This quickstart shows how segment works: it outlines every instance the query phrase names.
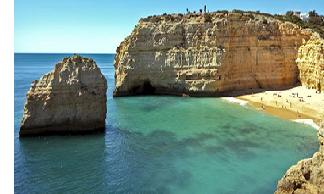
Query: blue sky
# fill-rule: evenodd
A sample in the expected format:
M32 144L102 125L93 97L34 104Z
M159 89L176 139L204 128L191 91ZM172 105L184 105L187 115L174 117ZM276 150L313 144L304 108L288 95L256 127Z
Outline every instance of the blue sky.
M116 1L108 0L15 0L15 52L53 52L60 53L64 52L77 53L115 53L116 48L119 44L132 30L140 18L155 14L185 12L186 8L190 10L198 10L206 4L208 10L213 11L226 9L259 10L263 12L276 13L284 13L289 10L296 10L304 12L315 9L319 14L324 14L324 0L228 0L207 0L203 1L183 0L120 0Z

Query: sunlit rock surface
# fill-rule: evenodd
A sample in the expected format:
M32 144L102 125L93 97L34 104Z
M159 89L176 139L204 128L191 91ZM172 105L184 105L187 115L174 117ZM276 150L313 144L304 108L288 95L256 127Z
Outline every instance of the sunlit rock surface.
M105 129L106 107L106 99L107 81L93 59L85 58L76 55L68 58L65 58L60 62L56 64L54 70L33 82L30 89L27 94L27 100L25 104L23 117L20 129L20 136L51 134L63 134L80 133L101 130Z
M297 62L300 73L299 74L300 79L302 84L309 88L315 89L319 91L324 91L324 40L321 38L316 34L314 34L310 39L299 48Z
M310 38L312 32L308 30L302 30L299 26L286 22L282 22L271 17L259 14L245 13L204 13L199 14L179 14L155 16L141 19L132 32L119 46L115 58L115 74L116 82L114 95L118 96L142 94L166 94L208 96L222 95L232 91L256 89L273 89L284 88L296 85L298 81L298 70L296 62L299 47Z
M323 125L318 134L320 146L319 151L314 154L312 158L306 159L300 161L289 169L284 176L278 183L276 194L323 194L324 192L324 130Z

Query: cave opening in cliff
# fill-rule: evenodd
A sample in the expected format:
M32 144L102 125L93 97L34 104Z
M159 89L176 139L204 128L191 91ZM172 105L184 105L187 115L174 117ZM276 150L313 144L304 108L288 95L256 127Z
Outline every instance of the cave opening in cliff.
M130 92L134 95L150 95L155 93L156 89L157 88L153 87L150 81L151 80L142 80L144 81L134 86L130 89Z
M156 89L156 88L152 86L150 81L148 80L144 80L142 87L142 91L141 93L146 95L150 94L154 94L154 93Z

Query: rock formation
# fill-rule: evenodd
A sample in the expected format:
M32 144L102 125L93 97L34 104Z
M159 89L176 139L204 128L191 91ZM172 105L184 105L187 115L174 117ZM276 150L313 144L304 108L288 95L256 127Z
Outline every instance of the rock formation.
M202 96L214 96L223 95L231 91L254 89L275 89L293 86L298 82L298 72L296 61L299 47L310 38L312 30L303 30L295 24L280 21L270 16L250 13L206 13L204 14L179 14L155 16L141 19L131 34L119 45L115 59L115 74L116 82L114 95L118 96L142 94L148 93L153 94L175 94L180 95L184 94Z
M320 145L319 151L314 154L312 158L306 159L300 161L289 169L284 176L278 183L276 194L323 194L324 192L324 128L320 129L318 134Z
M208 13L190 14L185 15L179 14L152 16L140 20L130 35L119 45L115 59L115 87L114 96L122 96L144 94L164 94L202 96L216 96L225 95L234 91L238 91L254 89L282 89L295 86L299 84L322 91L324 90L323 52L324 48L323 40L310 29L303 29L297 25L279 20L270 15L251 13ZM320 132L319 138L321 146L320 151L314 154L313 158L301 161L290 169L279 183L277 193L324 193L324 155L323 140L324 132Z
M309 88L315 89L319 91L324 91L324 40L320 38L318 34L314 34L306 43L299 48L298 52L297 65L298 63L299 74L300 80L302 84Z
M93 59L84 58L74 55L56 64L54 70L40 78L40 80L35 80L32 84L30 89L27 94L27 100L24 109L24 113L20 129L20 136L50 134L73 133L88 132L98 130L103 130L105 127L106 109L106 99L107 81Z

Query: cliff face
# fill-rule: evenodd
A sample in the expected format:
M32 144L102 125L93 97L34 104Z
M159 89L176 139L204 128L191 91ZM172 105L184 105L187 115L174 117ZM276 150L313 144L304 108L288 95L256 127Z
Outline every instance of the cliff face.
M324 40L319 37L318 35L314 34L304 45L299 48L298 52L298 56L297 60L298 68L300 72L299 74L300 80L302 84L309 88L315 89L319 91L324 91Z
M319 130L319 138L320 146L319 151L314 154L312 158L306 159L300 161L289 169L284 176L278 183L276 194L291 194L295 193L306 194L320 194L324 193L324 128Z
M302 30L296 25L279 21L272 18L257 14L243 13L213 13L205 14L169 15L159 16L142 19L129 36L119 45L115 59L115 75L116 81L115 96L131 95L147 93L166 94L180 94L216 96L231 91L251 89L251 88L276 89L295 85L298 80L298 72L296 61L298 50L304 40L308 40L311 32L306 30Z
M24 109L24 113L20 130L20 136L45 134L52 133L66 133L83 132L97 130L105 128L106 109L106 99L107 81L96 64L92 59L84 58L77 56L63 59L63 61L56 64L53 71L41 77L40 80L35 80L32 84L30 89L27 94L27 100Z

